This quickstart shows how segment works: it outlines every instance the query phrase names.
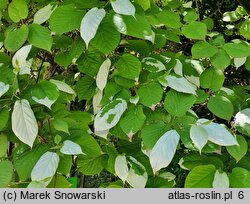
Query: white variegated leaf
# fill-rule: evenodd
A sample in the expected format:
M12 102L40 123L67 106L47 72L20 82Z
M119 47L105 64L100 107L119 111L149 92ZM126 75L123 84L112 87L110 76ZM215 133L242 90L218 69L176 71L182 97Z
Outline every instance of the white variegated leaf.
M213 188L229 188L229 179L226 173L224 172L220 173L217 169L214 176L213 184Z
M50 82L51 82L57 86L58 90L62 91L69 94L75 94L75 92L69 85L62 81L51 79L50 78Z
M82 151L82 150L79 144L73 142L69 140L65 140L63 143L63 145L60 150L60 152L67 155L71 155L84 154Z
M99 9L95 7L94 7L86 13L81 22L80 30L80 34L82 38L86 44L87 49L88 47L88 45L91 40L95 37L96 33L101 22L105 16L106 13L104 9Z
M97 90L97 92L93 97L93 98L92 102L94 115L96 115L101 109L101 102L103 95L102 91L101 90Z
M247 57L242 57L244 58L234 58L234 62L236 69L237 69L243 65L244 65L247 59Z
M180 137L176 130L171 130L167 132L162 136L160 138L156 143L153 148L151 152L149 157L150 161L154 174L159 170L164 167L166 167L169 165L173 158L176 151L176 150Z
M187 93L191 94L196 95L196 89L197 89L195 85L191 84L186 78L182 77L178 77L171 75L169 75L165 77L165 79L160 81L160 83L164 86L168 86L175 90L179 92Z
M183 66L180 60L176 59L176 64L174 68L174 72L178 75L183 76Z
M144 188L147 182L148 176L145 167L133 157L130 156L129 159L131 163L130 164L129 175L128 173L127 182L134 188ZM143 172L143 174L138 175L133 168L133 163L137 165Z
M129 170L129 174L127 178L127 181L132 187L137 188L144 188L147 182L147 179L148 177L146 172L143 173L143 175L139 175L135 173L135 172L132 168Z
M250 108L245 108L247 109L244 109L238 112L235 116L235 121L234 121L236 125L244 126L244 124L249 124L250 126Z
M34 114L31 108L29 102L25 99L21 99L23 100L17 100L15 103L14 108L12 114L12 129L15 134L17 137L19 139L24 143L30 146L31 148L33 145L33 143L38 133L38 127L36 119Z
M147 58L143 58L142 63L144 63L146 67L147 65L149 68L147 70L155 72L159 72L165 70L166 70L166 68L164 64L160 61L154 58L150 57L145 57Z
M202 126L206 131L208 135L208 140L216 144L223 146L227 146L238 145L238 143L235 137L224 127L223 126L213 122L209 122L209 120L205 119L199 119L197 122L197 124Z
M192 127L190 129L190 137L194 144L198 149L201 154L202 147L203 148L205 146L208 140L208 135L205 129L201 126L196 125L192 125Z
M10 88L9 84L6 84L0 81L0 97L4 95L9 89Z
M49 19L54 10L58 7L56 6L58 5L54 6L50 4L48 4L48 5L40 9L35 13L34 18L34 23L37 24L42 24Z
M124 182L126 181L129 174L129 170L127 164L126 157L122 155L118 155L115 160L115 164L114 166L116 175Z
M95 132L98 132L108 130L115 126L119 121L121 116L127 108L127 104L126 101L120 98L116 98L118 99L115 99L108 104L103 107L101 111L97 114L95 118L94 123Z
M111 66L111 62L110 59L106 59L102 64L103 65L101 65L96 78L96 84L98 88L102 91L103 91L107 83L107 81L109 70Z
M116 1L111 1L111 4L113 9L116 13L126 15L130 15L134 16L135 14L135 8L133 4L128 0L114 0Z
M32 59L31 59L27 61L27 58L32 47L32 45L26 45L18 50L15 54L12 59L12 64L14 68L19 69L19 73L20 75L25 74L30 74L30 70L32 63Z
M32 168L31 177L32 181L39 181L43 183L47 186L50 182L52 178L55 174L58 167L59 161L59 156L55 153L51 152L47 152L43 154L37 162L33 169Z

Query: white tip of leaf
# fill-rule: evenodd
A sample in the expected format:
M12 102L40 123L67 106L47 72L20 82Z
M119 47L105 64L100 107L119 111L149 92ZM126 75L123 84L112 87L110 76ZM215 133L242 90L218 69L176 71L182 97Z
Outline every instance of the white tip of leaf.
M160 138L156 143L153 148L151 152L149 157L151 165L153 169L154 174L160 169L168 166L172 160L176 151L176 150L180 137L176 130L171 130L167 132L162 136Z
M238 112L235 116L235 124L237 125L244 126L244 124L250 124L250 108L245 108L247 109L244 109Z
M57 86L58 90L62 91L66 93L75 95L75 92L69 85L62 81L51 79L50 78L50 82L51 82Z
M128 0L114 0L116 1L111 1L111 4L114 11L119 14L128 15L134 16L135 14L135 8L133 4Z
M40 104L42 104L49 108L50 110L51 108L51 107L56 100L51 100L46 96L45 98L41 99L35 98L37 97L32 96L32 99L36 102Z
M168 86L175 90L179 92L187 93L191 94L196 95L196 86L189 82L186 78L182 77L178 77L171 75L167 75L169 76L166 76L165 80L161 80L160 83L164 86Z
M106 13L104 9L99 9L95 7L88 11L81 21L80 32L82 39L85 41L87 49L89 43L95 36L99 26L101 22L105 16Z
M0 97L6 93L9 89L10 88L9 84L6 84L0 81Z
M176 59L176 64L174 68L174 72L178 75L183 76L183 66L180 60L178 59Z
M237 69L243 65L244 65L247 59L247 57L242 57L244 58L234 58L234 62L236 69Z
M30 146L31 148L33 145L33 143L38 133L38 127L36 119L34 114L30 106L29 102L25 99L21 100L19 100L15 102L14 108L12 114L12 129L15 134L17 137L19 139L24 143Z
M102 64L103 65L101 65L96 78L96 84L98 88L102 91L104 90L102 89L104 89L106 85L109 72L110 66L111 68L111 63L110 59L106 59Z
M194 144L198 149L201 154L201 151L204 146L205 146L208 140L208 135L206 131L202 126L194 125L193 125L190 130L190 137Z
M129 174L129 170L127 164L126 157L122 155L118 155L115 160L115 164L114 169L115 167L115 172L120 179L124 182L126 181Z
M221 173L217 170L216 171L214 177L213 184L213 188L229 188L229 179L226 173L225 172Z
M57 6L58 5L54 6L50 4L48 4L48 5L40 9L35 13L34 18L34 23L37 24L41 24L48 20L53 12L57 7Z
M31 177L32 181L37 181L44 182L45 185L48 185L54 175L55 174L58 167L59 161L59 157L56 153L50 152L45 152L40 158L34 167L31 173Z
M19 69L20 69L19 74L30 74L30 68L32 64L32 60L26 60L32 47L32 45L26 45L18 50L15 54L12 59L12 64L14 68Z
M93 97L93 98L92 102L94 115L96 115L101 109L101 102L103 95L102 91L101 90L97 90L97 92Z
M73 142L69 140L65 140L63 143L63 145L60 150L60 152L67 155L71 155L84 154L82 151L82 150L79 144Z

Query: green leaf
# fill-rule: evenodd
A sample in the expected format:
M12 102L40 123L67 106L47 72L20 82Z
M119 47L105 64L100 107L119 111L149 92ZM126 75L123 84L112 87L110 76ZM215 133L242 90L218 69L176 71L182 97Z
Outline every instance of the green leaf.
M116 66L118 72L118 76L119 75L125 78L136 80L138 80L140 74L141 68L141 62L135 56L128 54L123 54L118 61L115 66Z
M214 165L201 165L203 166L198 166L193 168L189 174L187 176L185 182L185 188L212 188L212 184L214 179L215 169Z
M137 93L139 97L139 101L144 105L151 108L153 110L154 110L156 105L161 101L163 93L163 90L159 83L151 82L153 83L150 83L140 87L137 92Z
M141 128L145 121L146 117L143 112L142 106L137 106L131 105L125 113L120 122L120 127L122 128L123 132L127 134L130 139L131 141L133 136L133 135L137 133Z
M149 41L154 42L154 33L151 29L151 27L145 16L140 15L136 13L135 16L136 17L131 16L116 14L114 15L113 20L113 21L118 32L123 33L121 34L132 36L137 38L149 40Z
M7 155L8 144L8 140L6 135L2 134L0 134L0 159L1 157L5 157L6 153Z
M230 183L230 187L235 188L250 188L250 171L247 170L243 168L237 167L233 169L231 174L229 176Z
M66 133L69 134L69 129L68 131L69 126L68 128L68 123L64 120L61 118L54 118L56 119L52 120L53 127L58 131L61 131Z
M10 19L16 23L20 21L22 19L24 19L28 17L28 6L26 1L24 0L14 0L9 4L8 11L9 17L12 18Z
M99 174L105 167L107 163L108 157L107 155L102 155L98 157L96 157L82 156L78 158L78 167L79 171L86 175L92 175Z
M104 19L100 24L96 34L92 41L91 40L90 45L92 45L98 49L102 52L106 54L107 54L116 49L120 42L120 34L116 29L112 21L112 16L109 15L108 18L104 18Z
M150 161L154 174L160 169L168 166L172 160L176 151L178 143L179 143L180 136L179 135L175 130L170 130L160 137L160 138L156 143L153 148L149 156Z
M11 118L12 118L12 129L16 136L24 143L32 147L38 133L38 127L36 119L34 114L31 108L29 102L25 99L21 99L23 100L17 100L14 105L14 107Z
M224 172L220 173L217 169L214 176L213 184L213 188L229 188L229 179L226 173Z
M188 10L184 16L184 21L188 23L190 23L197 20L199 16L200 15L196 13L195 10L191 9L192 10Z
M79 100L79 101L84 100L89 100L95 94L96 90L96 84L95 80L87 75L84 76L84 77L79 80L76 84L76 92L78 96Z
M89 44L89 43L95 36L99 26L101 22L105 16L106 13L104 9L99 9L95 7L88 11L84 17L83 18L81 22L80 30L80 34L82 38L85 42L86 44L87 49Z
M156 15L160 23L162 23L168 27L171 28L177 29L181 27L182 25L182 23L180 21L180 16L176 13L172 11L167 10L163 10L163 11Z
M55 174L59 163L59 157L56 153L50 152L46 152L41 156L32 170L31 175L32 182L33 181L38 181L43 182L48 185L52 178Z
M145 11L151 7L150 0L135 0L136 3L142 7Z
M0 10L6 9L4 8L7 6L8 2L8 0L0 0Z
M57 174L58 175L54 176L50 183L47 187L48 188L70 188L72 184L71 184L65 176Z
M0 97L2 97L9 89L10 88L9 84L5 84L5 83L0 81Z
M53 12L57 7L58 6L54 6L50 4L48 4L48 5L40 9L35 13L34 18L34 23L37 24L42 24L48 20Z
M15 52L16 51L24 44L28 37L29 31L29 29L27 25L23 25L19 28L20 29L16 28L7 33L4 43L5 48L9 51L11 52Z
M77 9L71 4L69 5L61 6L57 7L55 11L52 14L50 18L50 26L52 31L60 35L60 34L68 32L78 28L80 28L81 21L83 17L84 13L82 10Z
M200 42L195 43L192 47L191 51L192 53L192 57L197 59L202 58L209 58L215 55L218 51L218 49L212 45L207 42L200 41Z
M26 181L29 177L30 179L31 172L33 168L41 156L48 150L48 146L43 144L40 144L36 146L31 150L28 150L22 153L18 158L14 160L14 166L20 179L20 181Z
M70 155L64 155L60 157L58 166L57 171L58 172L64 175L69 175L72 167L72 163L73 157Z
M141 131L141 135L143 143L145 146L145 148L151 150L160 137L167 131L169 130L169 127L162 121L158 121L160 122L157 122L150 124L144 126Z
M208 102L208 108L212 113L216 115L216 116L229 121L233 115L234 110L233 105L230 100L223 96L217 95L215 96L210 98Z
M250 19L246 19L245 22L244 20L240 27L240 33L244 38L249 39L250 39Z
M236 135L238 136L236 138L239 145L230 146L226 147L228 152L232 157L236 159L236 162L240 162L238 161L241 160L246 154L248 150L248 144L244 137L240 135Z
M173 90L170 90L167 94L164 103L164 107L171 115L176 116L182 116L192 107L196 100L196 97L193 95L177 92Z
M186 25L185 24L182 28L182 32L185 37L198 40L205 40L206 35L207 33L207 29L206 24L205 24L201 22L191 22L190 24Z
M59 91L56 85L48 81L44 80L45 81L42 81L32 87L31 92L32 99L36 102L40 104L42 104L48 107L49 108L51 108L51 105L56 101L59 96Z
M13 167L11 162L6 160L5 161L1 161L0 164L0 173L1 171L0 178L0 188L4 188L8 186L8 185L11 181L13 172Z
M202 74L200 76L200 84L202 88L210 89L215 92L220 90L220 88L222 88L224 81L225 78L224 75L223 71L219 69L211 68L209 68L202 72Z
M230 56L223 50L222 49L220 50L212 57L211 58L211 62L212 64L215 68L223 70L229 66L231 62Z
M36 24L31 24L29 27L29 34L28 39L30 44L34 45L34 46L45 50L50 51L52 46L53 40L53 39L49 30L46 28L40 25Z
M126 15L130 15L134 16L135 14L135 7L133 5L130 1L131 0L114 0L116 1L111 1L111 4L113 9L116 13Z
M240 58L250 56L250 46L245 45L240 43L226 43L223 47L223 48L229 55L233 57Z
M184 156L183 156L179 162L180 167L186 170L191 170L195 167L202 165L206 165L210 164L215 166L217 170L218 169L222 169L224 167L224 163L217 157L203 155L197 154L190 153L192 154L188 154Z

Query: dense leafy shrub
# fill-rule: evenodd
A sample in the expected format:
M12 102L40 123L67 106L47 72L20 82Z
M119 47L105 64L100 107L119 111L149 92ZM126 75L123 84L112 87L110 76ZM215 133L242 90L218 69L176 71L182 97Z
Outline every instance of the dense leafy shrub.
M223 1L225 5L214 11L214 1L187 1L169 0L161 1L139 0L112 0L108 1L94 0L16 0L10 1L0 0L0 183L0 187L81 187L85 176L103 175L97 186L108 187L250 187L250 157L249 153L250 119L250 89L249 82L250 60L250 29L249 8L247 4L234 1Z

